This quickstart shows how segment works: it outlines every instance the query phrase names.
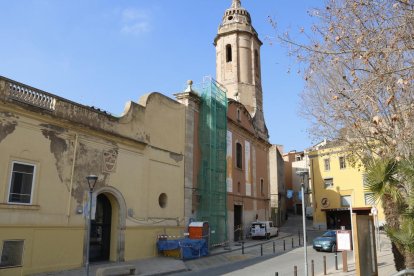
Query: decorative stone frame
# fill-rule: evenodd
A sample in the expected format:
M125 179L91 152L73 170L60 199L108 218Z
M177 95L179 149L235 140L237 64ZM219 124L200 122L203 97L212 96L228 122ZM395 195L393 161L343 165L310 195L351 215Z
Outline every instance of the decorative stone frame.
M116 203L118 205L112 207L112 212L117 211L117 221L112 221L111 224L115 223L116 233L111 234L111 240L114 236L116 238L117 242L116 248L111 250L111 253L115 253L115 262L125 262L125 234L126 226L127 206L124 198L121 192L115 188L110 186L100 188L96 189L92 195L95 201L98 195L102 194L106 195L112 204ZM86 230L84 240L85 241L84 248L84 264L86 261L86 243L88 234ZM85 223L85 227L87 227L86 222ZM116 252L112 251L116 249Z

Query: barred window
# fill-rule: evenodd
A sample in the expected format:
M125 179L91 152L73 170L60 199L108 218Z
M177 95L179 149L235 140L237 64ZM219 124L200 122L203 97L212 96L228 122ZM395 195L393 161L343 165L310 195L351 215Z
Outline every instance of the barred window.
M1 254L0 264L0 268L11 267L21 266L22 264L23 249L24 241L22 240L4 240L3 243Z

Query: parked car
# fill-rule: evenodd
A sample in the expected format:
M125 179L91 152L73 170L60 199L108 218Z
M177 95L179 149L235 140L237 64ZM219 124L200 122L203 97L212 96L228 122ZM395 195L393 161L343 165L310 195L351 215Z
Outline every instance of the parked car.
M272 221L257 221L252 223L250 232L253 239L259 237L268 239L273 236L278 236L279 231L277 227L274 226Z
M318 237L313 240L313 248L317 251L324 251L335 252L336 250L336 232L335 230L331 230L326 232L320 237Z

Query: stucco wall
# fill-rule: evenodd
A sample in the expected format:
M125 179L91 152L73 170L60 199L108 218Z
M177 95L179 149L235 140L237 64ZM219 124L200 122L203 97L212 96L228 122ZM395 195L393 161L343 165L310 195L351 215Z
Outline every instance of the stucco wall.
M346 156L347 152L339 147L309 152L311 168L313 189L314 209L314 225L318 227L319 225L323 227L326 226L326 213L321 209L328 209L343 208L340 201L342 196L348 195L352 195L352 204L353 208L364 207L371 207L371 205L365 205L363 178L364 171L363 166L353 167L348 162L345 169L341 169L339 166L339 157ZM380 203L377 204L378 214L379 223L384 222L384 215L382 207ZM324 186L324 178L333 178L334 186L326 188ZM324 165L324 159L330 159L330 170L325 170ZM324 197L328 200L328 205L322 206L321 202Z
M153 256L157 234L182 234L184 227L184 171L185 107L178 103L158 93L149 94L141 99L140 104L130 102L122 117L118 118L18 83L22 87L56 98L55 110L45 110L28 101L17 101L10 97L10 85L16 82L0 78L0 171L0 241L12 239L24 239L23 267L4 270L0 270L0 274L7 273L31 273L79 267L84 263L86 233L83 212L88 201L86 176L92 174L98 175L94 197L101 193L107 196L112 206L110 261L120 261ZM8 203L9 187L13 160L35 165L35 171L32 200L30 204ZM166 205L163 209L158 203L161 192L167 195Z

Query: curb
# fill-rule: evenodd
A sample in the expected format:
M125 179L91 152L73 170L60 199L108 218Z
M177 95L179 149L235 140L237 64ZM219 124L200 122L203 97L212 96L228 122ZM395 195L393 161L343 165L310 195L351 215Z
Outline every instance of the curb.
M289 235L282 237L276 237L275 239L257 243L243 246L245 249L261 245L262 244L267 244L277 240L282 240L282 239L294 236L294 234L287 234ZM211 253L207 256L203 257L202 258L219 255L242 250L242 246L241 245L237 247L237 248L224 251Z

